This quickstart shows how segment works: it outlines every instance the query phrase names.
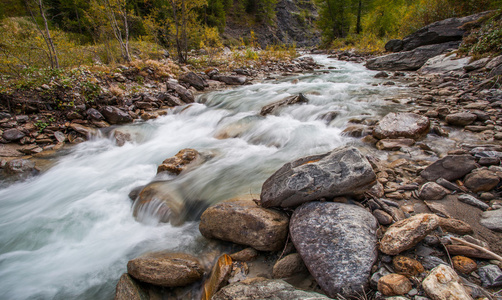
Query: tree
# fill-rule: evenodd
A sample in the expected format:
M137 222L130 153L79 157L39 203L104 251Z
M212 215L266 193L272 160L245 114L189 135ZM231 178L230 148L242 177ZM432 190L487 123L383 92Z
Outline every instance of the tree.
M48 25L47 19L45 13L45 11L42 0L34 0L40 12L41 17L44 25L44 30L41 29L34 14L31 6L29 0L25 0L26 9L30 14L34 23L35 23L38 30L42 36L46 44L47 48L47 54L50 62L51 68L59 69L59 61L58 56Z

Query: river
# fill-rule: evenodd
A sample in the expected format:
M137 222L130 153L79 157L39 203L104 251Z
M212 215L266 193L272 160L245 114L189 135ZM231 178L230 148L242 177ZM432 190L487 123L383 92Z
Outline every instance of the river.
M157 166L165 159L174 155L183 148L193 148L211 157L205 163L186 174L171 178L171 183L184 198L202 201L209 204L244 194L259 194L263 181L284 163L299 157L326 152L355 140L340 134L349 119L372 116L378 118L390 110L398 109L398 104L393 106L384 100L405 93L408 89L397 86L382 86L383 80L372 78L376 73L358 64L333 60L321 55L313 57L326 68L314 72L200 95L196 103L186 107L178 107L158 119L122 126L120 130L131 134L133 141L119 148L111 138L99 137L78 145L59 158L54 166L39 176L9 186L0 190L0 299L112 299L118 279L126 270L127 261L148 251L163 250L181 251L198 254L207 242L199 235L197 221L189 221L178 227L158 222L154 216L138 222L132 216L128 192L155 179ZM303 92L309 100L308 104L286 107L275 114L262 117L258 114L264 105ZM320 118L324 113L338 111L338 116L329 124Z

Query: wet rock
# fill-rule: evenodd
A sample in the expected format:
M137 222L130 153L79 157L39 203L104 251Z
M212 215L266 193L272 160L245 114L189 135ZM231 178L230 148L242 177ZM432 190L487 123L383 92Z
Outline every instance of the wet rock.
M465 176L464 185L473 192L477 193L478 192L486 192L491 190L495 188L499 184L500 180L496 173L492 171L485 169L478 169Z
M458 113L450 114L446 116L446 120L448 124L458 126L465 126L473 123L477 118L475 114L467 112L460 112Z
M405 71L415 71L421 68L427 61L427 60L440 54L448 52L452 49L458 48L459 42L447 42L442 44L428 45L419 47L410 51L398 52L370 59L367 61L366 65L367 69L376 70Z
M449 191L440 185L434 182L429 182L422 185L422 186L419 190L419 191L418 195L420 199L425 200L440 200L444 198L448 193L449 195Z
M449 72L464 73L464 67L469 63L470 57L459 58L455 54L447 53L429 59L418 71L419 73L424 74L443 74Z
M377 258L376 231L378 224L376 220L371 214L361 207L349 204L329 202L308 202L296 209L291 218L290 225L290 232L292 240L307 267L318 283L328 296L334 297L339 293L344 296L354 295L361 292L368 285L371 269Z
M340 115L340 111L332 111L325 113L324 113L317 118L325 121L329 124L332 121L337 117Z
M376 181L376 176L368 160L355 147L342 147L324 154L305 157L286 164L265 181L263 185L260 199L261 205L265 207L276 207L274 206L287 207L296 206L302 203L326 197L331 197L354 194L360 194L367 190Z
M131 141L131 134L129 133L122 132L118 130L116 130L115 132L114 130L113 136L116 142L117 146L122 147L126 142Z
M469 274L477 269L477 265L475 261L467 257L463 256L455 256L453 257L452 258L452 263L455 270L463 274Z
M226 254L222 254L219 258L213 267L212 271L209 278L206 281L204 285L201 300L208 300L225 285L227 284L232 271L233 266L231 257Z
M247 245L261 251L279 251L284 245L288 232L288 225L289 221L287 216L281 212L261 207L256 204L253 200L243 199L236 199L223 202L210 207L202 214L199 229L202 235L207 238L213 238L232 242L243 245Z
M424 272L425 270L422 264L418 261L414 259L408 257L402 256L397 256L393 258L393 263L394 271L399 274L407 276L416 276Z
M255 260L258 255L258 251L253 248L247 248L232 254L229 256L234 260L244 262Z
M347 127L340 133L344 136L359 138L363 136L365 136L371 134L371 131L367 126L363 125L352 125Z
M466 194L461 194L463 195L459 195L457 199L460 201L465 203L479 208L483 210L485 210L489 209L489 205L478 199L470 195Z
M193 103L195 99L195 98L192 92L179 84L175 81L174 80L170 80L166 82L166 86L168 91L175 91L181 99L182 100L186 103Z
M487 211L483 212L481 216L480 224L494 231L502 232L502 209L496 209L498 210Z
M479 277L480 275L483 287L487 287L491 288L498 287L502 286L502 272L498 266L491 264L482 267L478 269Z
M461 178L476 168L475 158L470 155L449 155L436 161L421 172L421 176L429 181L435 181L440 178L443 178L449 181L456 180Z
M385 139L379 140L376 144L376 148L380 150L384 150L393 151L399 150L404 147L409 147L415 144L415 140L411 139L406 139L400 138L402 139Z
M375 76L374 74L374 78L385 78L389 77L388 73L383 71L380 71L382 72L378 72Z
M259 277L257 278L247 279L240 282L234 283L224 287L210 299L214 300L263 299L286 300L294 299L299 300L315 299L318 300L329 300L330 298L318 293L312 292L308 292L296 289L291 285L282 280L272 280Z
M445 231L452 233L463 235L472 233L473 231L472 227L468 224L460 220L455 219L451 218L439 218L439 226Z
M170 222L173 226L181 225L184 221L184 217L183 213L185 208L183 199L181 197L169 184L161 181L153 182L147 185L142 189L133 205L133 216L139 221L144 223L161 222L165 223Z
M7 174L11 175L26 174L34 174L38 173L38 170L37 170L34 162L30 160L22 159L13 159L15 160L11 160L5 164L4 168L4 172Z
M186 286L201 279L204 273L204 268L196 258L190 255L183 253L175 253L155 252L146 254L134 259L130 260L127 265L127 271L129 275L143 282L161 286L169 287Z
M308 272L307 268L304 263L301 257L298 253L292 253L277 261L273 268L273 278L286 278L291 277L300 273Z
M434 300L450 299L467 300L472 300L469 294L465 289L463 285L460 283L460 279L456 272L450 267L445 265L439 265L438 267L434 268L422 283L422 287L430 298Z
M3 139L4 139L10 142L16 141L21 139L26 136L25 135L23 132L15 128L11 128L4 131L2 135Z
M188 149L183 149L178 152L174 157L168 158L162 162L163 163L157 167L157 173L163 172L167 172L178 175L183 171L187 170L190 167L200 164L202 159L200 155L196 150L187 148Z
M276 112L279 108L286 106L295 104L308 103L308 99L302 94L300 93L299 95L295 96L290 96L286 98L273 103L269 104L265 106L261 109L260 114L261 116L265 116L272 113Z
M429 130L430 123L427 117L411 113L389 113L382 119L377 124L373 132L373 136L380 139L389 139L404 138L417 139L427 134Z
M106 106L101 109L101 114L106 118L107 122L111 123L112 124L123 124L132 122L132 117L127 113L116 107L112 106Z
M388 275L382 276L378 282L378 289L383 295L388 296L394 296L403 295L407 293L412 289L412 285L409 279L405 276L398 274L390 274Z
M99 111L93 108L89 108L86 112L90 119L99 120L104 120L105 118Z
M202 78L198 75L193 72L187 72L189 73L182 74L179 78L179 82L184 82L192 86L196 89L200 91L204 90L204 88L209 86L209 84Z
M117 282L115 296L114 300L149 300L150 298L147 291L133 278L129 274L125 273L120 277L118 284Z
M385 212L385 211L378 209L377 209L373 211L373 213L374 217L378 220L379 224L384 225L384 226L392 224L393 220L392 216Z
M393 224L388 229L380 242L380 249L383 253L391 255L396 255L411 248L415 245L439 225L439 217L432 214L419 214Z
M213 80L219 81L223 82L228 85L243 85L245 82L246 84L247 79L245 76L241 76L223 75L214 75L210 78Z

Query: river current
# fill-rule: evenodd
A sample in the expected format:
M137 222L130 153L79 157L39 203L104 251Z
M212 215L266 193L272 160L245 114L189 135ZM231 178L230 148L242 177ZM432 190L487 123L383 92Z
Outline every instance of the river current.
M177 227L159 222L153 215L138 223L131 214L132 203L127 194L134 188L155 180L157 166L165 159L174 155L181 149L192 148L210 157L205 163L185 174L170 179L172 184L184 198L201 201L210 205L242 194L259 194L264 181L284 163L303 156L323 153L355 140L340 134L350 119L371 116L377 118L398 107L385 100L407 92L407 88L381 85L382 80L373 78L376 72L367 70L363 65L329 59L325 56L314 56L316 61L325 66L322 70L263 82L200 95L195 104L170 110L168 114L157 119L123 126L117 129L131 134L133 141L119 148L111 138L98 137L73 147L69 152L58 158L54 166L39 176L13 184L0 190L0 299L112 299L118 279L126 270L127 261L146 252L160 250L180 251L197 254L205 247L206 241L199 233L197 221L188 221ZM308 104L288 106L267 117L258 116L262 107L273 102L302 92L309 100ZM335 110L339 116L328 123L322 116Z

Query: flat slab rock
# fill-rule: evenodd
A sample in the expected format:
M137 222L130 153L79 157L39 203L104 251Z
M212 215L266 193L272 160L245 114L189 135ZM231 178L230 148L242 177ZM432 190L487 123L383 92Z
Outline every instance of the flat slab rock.
M447 54L443 54L432 58L427 61L418 71L419 73L424 74L437 74L437 73L441 74L449 72L464 73L464 68L469 62L471 58L470 57L458 58L453 54L449 53Z
M429 181L435 181L440 178L443 178L449 181L453 181L461 178L465 175L471 171L476 168L476 162L474 157L470 155L449 155L436 161L421 172L421 176Z
M213 238L232 242L243 245L247 245L261 251L276 251L282 249L287 238L289 219L284 213L275 210L263 208L250 199L235 199L220 203L210 207L202 214L199 229L202 235L207 238Z
M373 132L373 136L379 139L393 139L402 138L417 139L428 133L430 125L429 119L427 117L412 113L389 113L378 122Z
M336 297L339 293L344 296L350 296L362 291L362 289L368 286L371 273L371 269L377 258L377 245L376 230L378 226L377 220L367 211L359 206L342 203L316 201L304 204L295 210L290 221L290 233L292 241L310 272L329 297Z
M323 295L318 293L299 290L296 289L291 285L282 280L277 279L273 280L262 278L261 277L244 280L224 287L211 298L213 300L248 300L263 299L286 300L294 299L297 300L318 300L331 299Z
M502 232L502 209L496 209L498 210L487 211L483 212L481 216L480 224L494 231Z
M302 158L284 165L263 183L260 199L261 205L265 207L290 207L297 206L305 202L316 200L324 197L327 198L338 196L363 193L375 182L376 176L370 164L360 151L353 147L343 147L324 154L311 156Z

